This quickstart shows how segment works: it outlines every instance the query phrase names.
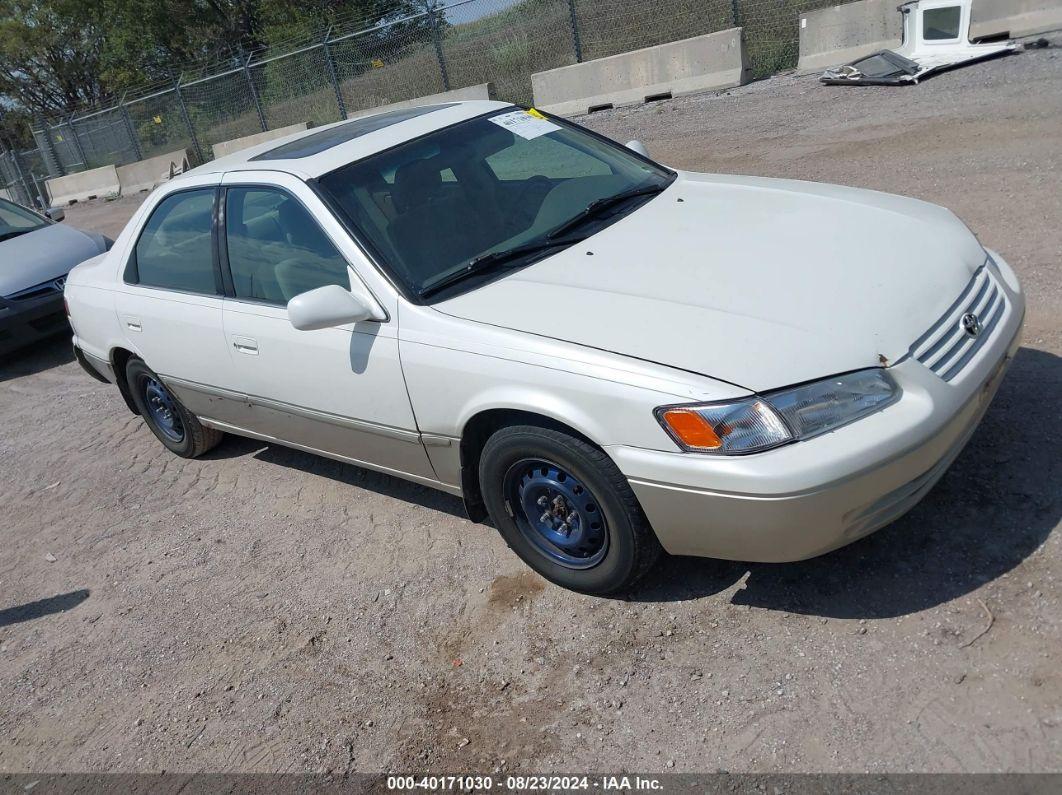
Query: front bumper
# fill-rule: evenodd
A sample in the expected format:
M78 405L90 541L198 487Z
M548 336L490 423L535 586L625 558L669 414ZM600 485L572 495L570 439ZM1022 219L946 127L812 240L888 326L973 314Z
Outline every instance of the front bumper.
M62 292L56 292L37 298L19 301L4 299L0 299L0 354L4 354L27 345L69 330L64 309Z
M749 456L720 457L613 446L606 448L630 483L663 547L670 553L759 562L787 562L814 557L854 541L890 523L911 509L937 482L974 433L1020 344L1025 302L1018 290L1008 293L1008 306L993 334L958 378L946 382L912 357L889 369L903 391L901 398L883 411L817 438Z

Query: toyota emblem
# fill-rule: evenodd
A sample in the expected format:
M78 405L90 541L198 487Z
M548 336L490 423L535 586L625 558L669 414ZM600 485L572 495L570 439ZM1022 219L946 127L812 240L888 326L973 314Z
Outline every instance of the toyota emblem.
M969 337L977 337L980 333L982 329L981 323L977 315L972 313L966 313L961 317L960 324L962 329Z

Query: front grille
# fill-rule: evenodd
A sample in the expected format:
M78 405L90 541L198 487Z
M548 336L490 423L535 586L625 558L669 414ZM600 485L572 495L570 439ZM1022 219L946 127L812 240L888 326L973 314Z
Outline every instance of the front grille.
M62 279L56 279L23 290L6 296L6 299L10 301L23 301L63 292L62 291Z
M960 296L936 323L911 346L911 355L945 381L950 381L960 374L982 346L989 340L1005 311L1006 298L997 281L987 266L982 266ZM981 327L975 336L968 333L963 324L964 317L973 314Z
M65 315L57 313L38 318L29 321L28 325L33 328L36 332L43 334L49 333L60 330L67 322Z

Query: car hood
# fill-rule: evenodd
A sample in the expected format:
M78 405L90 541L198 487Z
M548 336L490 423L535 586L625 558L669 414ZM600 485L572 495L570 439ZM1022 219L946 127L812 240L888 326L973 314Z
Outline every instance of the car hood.
M453 316L589 346L702 374L759 392L899 359L954 301L987 256L977 240L953 214L938 206L894 195L816 183L684 173L664 192L626 217L576 246L433 307Z
M50 224L37 230L0 242L0 296L5 296L65 275L77 264L100 253L102 249L99 243L89 235L77 229L59 224Z

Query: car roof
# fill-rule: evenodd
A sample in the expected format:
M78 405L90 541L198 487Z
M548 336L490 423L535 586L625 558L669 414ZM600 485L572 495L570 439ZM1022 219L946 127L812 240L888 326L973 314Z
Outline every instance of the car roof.
M216 159L187 172L184 176L257 170L269 170L286 172L306 179L318 177L342 166L439 129L497 110L512 107L510 103L494 101L460 101L365 113L343 121L306 130L250 147Z

